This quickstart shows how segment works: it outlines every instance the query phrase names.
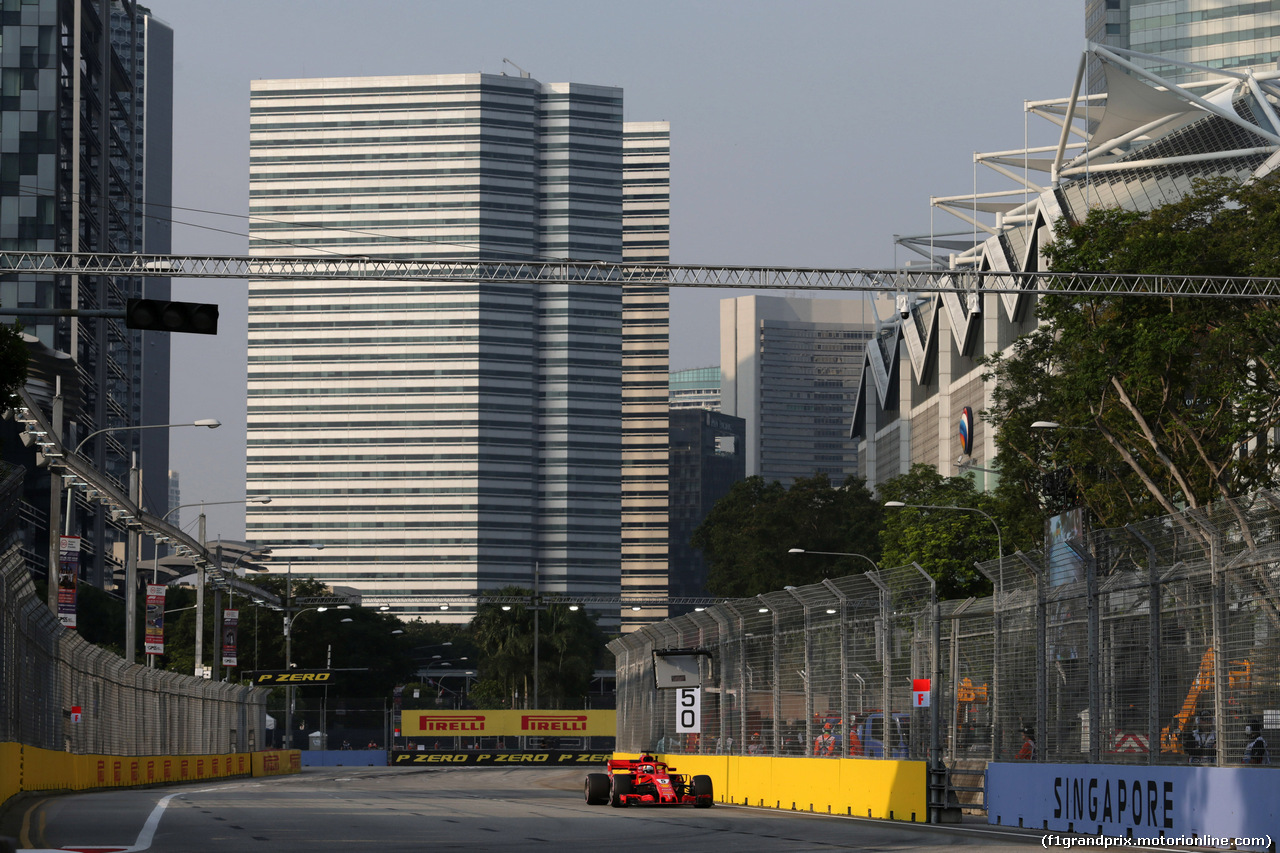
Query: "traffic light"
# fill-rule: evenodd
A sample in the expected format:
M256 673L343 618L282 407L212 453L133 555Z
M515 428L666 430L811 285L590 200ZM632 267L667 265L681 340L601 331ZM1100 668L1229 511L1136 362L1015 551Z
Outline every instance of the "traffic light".
M134 329L216 335L219 310L217 305L143 299L128 299L126 310L126 327Z

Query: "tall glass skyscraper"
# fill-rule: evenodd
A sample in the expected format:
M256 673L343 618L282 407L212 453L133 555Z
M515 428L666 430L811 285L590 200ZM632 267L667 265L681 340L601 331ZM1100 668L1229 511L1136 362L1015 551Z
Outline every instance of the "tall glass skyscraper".
M25 0L0 7L0 247L8 251L162 253L170 251L173 32L144 6L101 0ZM122 319L28 316L21 318L33 352L27 391L47 412L59 379L65 406L62 441L72 446L100 428L166 423L169 419L169 334L126 329ZM28 309L123 309L129 297L168 298L168 280L120 276L37 276L17 273L0 280L0 306ZM164 512L168 489L168 437L165 430L110 432L91 438L80 453L124 484L135 453L143 473L145 508ZM87 582L110 589L116 569L112 545L124 538L100 507L78 491L70 531L85 536L82 564ZM24 554L33 571L43 574L48 564L49 475L34 469L31 451L9 460L30 466L24 488L25 509L36 522L27 526Z
M1159 60L1135 59L1135 64L1173 83L1184 85L1207 79L1209 72L1174 64L1171 60L1227 71L1248 67L1274 66L1280 57L1280 3L1275 0L1255 0L1251 2L1224 2L1220 0L1086 0L1086 39L1109 47L1120 48L1158 56ZM1090 92L1105 92L1101 63L1094 63L1090 69Z
M465 282L312 281L249 283L248 482L250 494L272 495L272 504L249 506L248 537L264 544L326 544L293 568L327 583L355 586L403 616L468 619L470 606L442 613L432 599L530 583L536 566L542 591L618 597L623 580L625 445L646 445L643 430L661 431L665 448L666 287L627 290L611 285L540 286ZM621 89L577 84L544 84L524 76L464 75L255 81L251 93L251 255L264 256L342 255L392 258L621 260L666 255L667 126L623 127ZM643 404L650 384L661 388L661 429L644 423L623 393ZM618 624L618 605L609 605L605 623ZM636 344L624 357L623 338Z

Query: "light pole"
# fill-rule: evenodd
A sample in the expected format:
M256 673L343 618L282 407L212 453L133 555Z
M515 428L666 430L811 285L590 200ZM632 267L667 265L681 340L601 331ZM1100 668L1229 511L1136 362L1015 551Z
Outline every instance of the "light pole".
M272 498L268 496L258 496L235 500L207 502L203 501L180 505L172 508L161 517L161 521L167 521L170 515L182 509L198 506L202 508L208 506L229 505L247 503L259 503L266 504L272 502Z
M196 572L196 613L194 667L194 676L201 677L203 668L203 639L205 580L205 568L192 561ZM166 521L170 515L184 508L200 506L202 510L199 516L198 538L201 548L207 547L206 536L206 518L203 507L211 505L220 505L244 503L270 503L272 499L268 496L257 496L234 501L200 502L177 506L171 509L162 516L162 521ZM258 552L264 549L253 549Z
M137 547L138 541L131 532L126 538L125 619L125 660L129 663L135 663L136 648L136 597ZM77 444L72 454L76 456L89 440L101 434L149 429L163 429L192 426L215 428L221 425L217 419L203 419L192 422L167 424L136 425L102 428L89 433ZM130 500L134 501L135 511L141 511L141 477L136 465L136 455L130 471ZM68 488L65 527L65 535L70 537L74 490Z
M176 428L181 427L204 427L216 430L221 424L219 420L210 418L185 423L141 425L102 428L91 432L78 442L72 453L77 456L89 440L101 434L128 431L136 431L148 429ZM65 526L65 535L70 535L72 502L74 491L69 488L68 493Z
M998 560L1002 563L1003 552L1002 537L1001 531L994 518L985 511L972 507L968 507L941 505L925 505L909 504L899 501L888 501L883 504L887 508L907 508L941 510L949 510L978 513L986 518L992 525L997 534L998 542Z
M292 563L292 556L287 562L286 583L285 614L283 626L286 645L285 654L285 670L290 669L292 664L291 655L291 641L293 624L302 613L313 609L320 611L327 610L327 607L306 608L295 612L292 607L291 583ZM294 687L290 684L286 689L286 702L285 743L286 749L292 741L292 721L294 702ZM323 550L325 544L317 542L309 545L295 546L285 546L292 548L308 548L316 550ZM272 548L266 548L265 551L272 551ZM343 605L348 610L350 605Z
M1087 431L1098 431L1096 427L1080 426L1072 426L1064 425L1058 422L1046 420L1039 420L1031 423L1030 428L1035 429L1055 430L1060 429Z
M291 613L286 613L283 627L286 646L285 653L285 670L292 669L291 651L293 625L300 616L307 612L325 612L331 608L327 606L318 606L314 607L303 608ZM290 683L287 687L285 730L288 740L283 748L291 748L292 740L292 722L294 706L294 686ZM350 605L336 605L333 609L347 610L351 609Z
M934 669L931 686L930 717L930 767L934 780L930 783L937 802L930 805L931 821L935 823L940 822L940 811L948 806L945 801L945 769L941 761L940 702L941 695L940 624L940 609L937 599L935 586L933 597L933 645ZM1002 534L994 518L985 511L972 507L907 504L901 501L887 501L883 504L887 508L907 508L972 512L982 515L991 523L997 534L998 546L998 566L1002 566L1003 554ZM1002 578L1002 570L997 572Z
M858 557L867 561L873 569L879 570L879 566L869 557L863 554L846 552L833 552L809 550L798 548L792 548L787 552L793 554L810 554Z

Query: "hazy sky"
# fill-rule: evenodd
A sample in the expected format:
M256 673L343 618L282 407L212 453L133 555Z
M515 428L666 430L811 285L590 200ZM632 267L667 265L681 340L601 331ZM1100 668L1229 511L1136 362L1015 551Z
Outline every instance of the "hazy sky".
M892 244L894 236L964 229L963 222L929 208L930 197L969 193L974 186L973 152L1021 148L1024 138L1024 101L1068 96L1084 46L1084 0L565 0L341 0L150 0L152 12L175 29L175 206L174 252L247 255L249 83L252 79L515 71L505 57L542 82L579 82L623 87L625 119L671 122L671 259L686 263L886 268L910 257ZM220 304L219 336L174 335L173 419L220 418L219 430L173 430L172 467L181 472L182 502L234 500L244 496L246 289L244 282L176 280L174 298ZM717 364L717 302L730 292L677 290L671 296L671 369ZM242 537L243 506L220 506L207 508L209 536ZM1031 118L1032 140L1044 142L1045 122ZM1009 186L978 175L979 191ZM182 526L193 533L195 515L184 510Z

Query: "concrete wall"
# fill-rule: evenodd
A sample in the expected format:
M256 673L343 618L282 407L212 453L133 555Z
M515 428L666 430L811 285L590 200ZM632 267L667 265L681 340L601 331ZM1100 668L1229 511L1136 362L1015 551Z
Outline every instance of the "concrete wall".
M659 757L677 772L689 775L707 775L711 777L716 801L732 804L927 823L927 776L925 762L847 758L808 758L798 757L669 755ZM639 758L637 754L619 754L614 758Z
M284 750L218 755L136 756L79 755L10 743L0 743L0 805L19 792L80 790L115 787L128 787L241 776L264 776L298 772L301 765L298 752Z

